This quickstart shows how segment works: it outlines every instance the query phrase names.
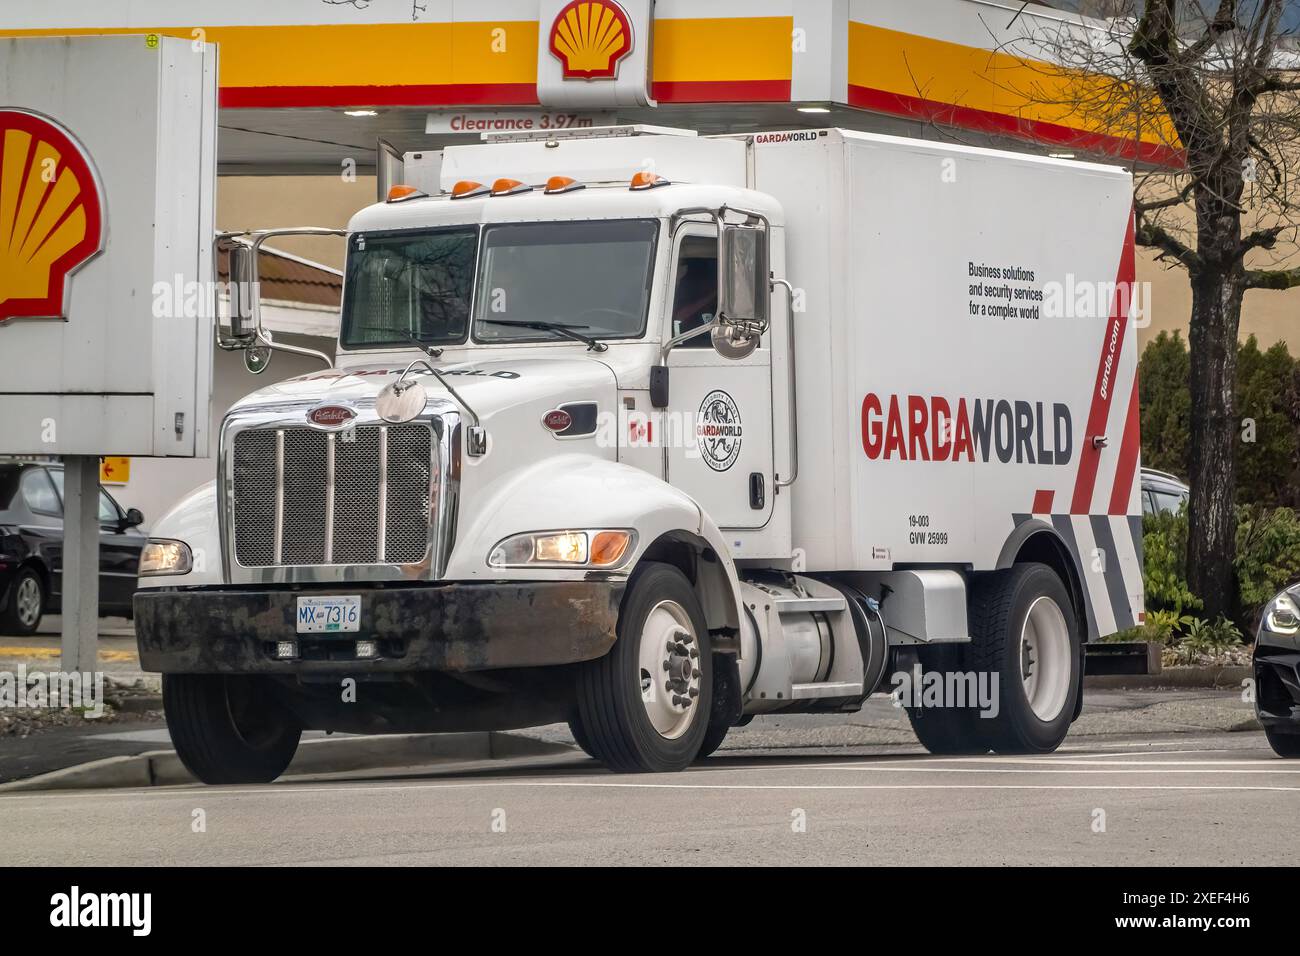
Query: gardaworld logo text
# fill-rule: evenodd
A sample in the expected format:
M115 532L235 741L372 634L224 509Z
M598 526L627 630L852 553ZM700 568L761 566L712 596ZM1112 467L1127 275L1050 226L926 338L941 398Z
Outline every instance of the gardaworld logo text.
M869 459L937 461L988 461L1065 465L1072 458L1072 420L1068 405L1000 399L957 399L955 406L944 397L911 395L882 397L868 392L861 405L862 448Z

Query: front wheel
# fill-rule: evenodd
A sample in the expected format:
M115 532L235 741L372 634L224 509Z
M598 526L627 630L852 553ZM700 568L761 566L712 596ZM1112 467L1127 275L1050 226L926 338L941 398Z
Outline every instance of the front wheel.
M658 772L683 770L696 758L708 729L712 690L712 666L709 637L700 604L689 581L676 567L648 561L632 573L619 615L617 640L608 654L583 666L578 679L578 720L591 749L611 769L621 772Z
M300 740L301 726L272 696L275 686L250 676L166 674L162 680L163 702L168 730L181 761L203 784L267 783L280 776L292 760Z

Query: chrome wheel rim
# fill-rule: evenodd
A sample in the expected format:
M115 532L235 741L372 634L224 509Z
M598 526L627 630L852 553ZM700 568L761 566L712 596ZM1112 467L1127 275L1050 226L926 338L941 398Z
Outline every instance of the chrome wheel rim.
M33 627L39 621L41 614L41 591L39 582L33 577L27 576L20 581L15 596L15 603L18 620L23 627L28 628Z
M651 609L642 628L638 656L639 671L638 678L643 707L655 731L666 739L677 739L685 733L694 721L700 690L701 673L697 638L689 615L683 606L674 601L662 600Z
M1056 718L1064 708L1069 692L1072 667L1068 626L1064 614L1053 599L1043 596L1036 599L1027 612L1020 636L1020 664L1023 689L1031 709L1039 719L1048 722Z

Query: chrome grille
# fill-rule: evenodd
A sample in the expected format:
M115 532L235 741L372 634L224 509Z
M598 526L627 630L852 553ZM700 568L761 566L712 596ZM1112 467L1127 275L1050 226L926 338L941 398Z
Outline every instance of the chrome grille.
M243 567L334 564L417 563L425 558L429 548L432 480L434 472L432 431L424 424L358 426L346 431L328 433L305 427L248 429L235 434L232 449L234 555Z

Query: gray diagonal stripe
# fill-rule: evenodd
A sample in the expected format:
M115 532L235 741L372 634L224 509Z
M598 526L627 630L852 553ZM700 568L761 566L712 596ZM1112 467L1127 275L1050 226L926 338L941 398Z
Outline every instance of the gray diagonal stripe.
M1105 555L1105 566L1103 577L1109 597L1117 630L1124 630L1136 624L1125 588L1123 578L1123 566L1116 548L1109 517L1105 515L1090 515L1090 524L1098 547L1102 549Z
M1090 591L1087 585L1087 578L1072 525L1070 514L1053 514L1051 517L1052 525L1061 537L1068 551L1073 557L1087 609L1086 640L1094 640L1099 636Z
M1144 572L1144 548L1143 525L1143 518L1141 514L1128 516L1129 531L1133 541L1138 567L1139 575Z

